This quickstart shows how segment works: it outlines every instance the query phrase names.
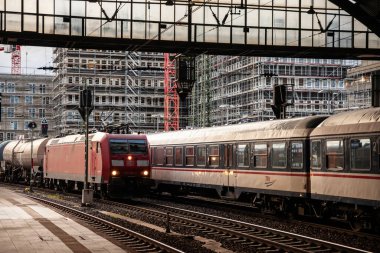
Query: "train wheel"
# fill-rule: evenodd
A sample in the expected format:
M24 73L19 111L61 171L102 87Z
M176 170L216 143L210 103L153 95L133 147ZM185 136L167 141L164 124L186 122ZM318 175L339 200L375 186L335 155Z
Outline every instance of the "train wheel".
M361 218L361 214L359 213L352 213L348 216L349 224L350 226L353 231L358 232L363 229L363 220Z
M359 219L358 219L352 218L354 219L350 219L349 224L352 230L356 232L360 232L358 231L362 230L363 226L362 221Z

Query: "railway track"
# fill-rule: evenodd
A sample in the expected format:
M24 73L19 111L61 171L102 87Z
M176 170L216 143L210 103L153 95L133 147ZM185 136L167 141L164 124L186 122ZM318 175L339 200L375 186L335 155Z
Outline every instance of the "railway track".
M227 242L229 245L234 244L233 248L245 246L241 249L247 252L329 252L371 252L360 249L300 235L274 229L246 222L216 216L169 206L162 204L153 204L148 201L134 201L132 205L113 201L97 200L96 204L103 204L112 208L116 207L119 214L125 215L133 212L139 216L150 217L148 222L155 220L163 222L170 221L166 223L167 228L177 231L182 230L187 232L183 234L200 234L206 238L213 239L223 244ZM120 233L116 231L110 231L109 234L114 234L116 239L121 238ZM93 209L100 212L102 208L98 209ZM76 194L68 198L75 198Z
M176 208L169 206L155 204L150 208L109 201L100 201L106 204L116 206L125 210L139 212L158 219L166 219L168 222L167 227L175 226L185 228L192 231L197 231L206 237L219 238L219 242L227 241L231 243L239 244L245 248L246 252L370 252L367 251L317 239L296 234L261 226L217 216Z
M62 205L36 196L28 195L29 197L42 203L69 214L74 216L109 236L125 245L126 247L131 249L137 252L148 252L153 253L157 252L164 253L182 253L184 252L173 247L160 242L148 237L144 235L133 231L119 225L89 214L80 211L73 208Z

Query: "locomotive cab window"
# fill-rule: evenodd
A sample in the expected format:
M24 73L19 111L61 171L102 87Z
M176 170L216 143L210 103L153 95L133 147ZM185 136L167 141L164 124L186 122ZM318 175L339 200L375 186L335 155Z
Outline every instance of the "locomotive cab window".
M185 165L188 166L194 166L194 147L186 147L185 150L186 154L185 152Z
M356 170L370 170L371 152L371 143L370 139L351 139L350 142L350 165L351 169Z
M272 157L271 155L272 161L272 167L275 168L285 168L286 166L286 147L285 142L281 143L273 143L272 146Z
M182 153L183 155L183 151L182 147L176 147L175 150L175 165L180 166L184 165L183 164L183 158Z
M326 141L326 161L327 169L332 170L343 170L344 168L344 155L343 151L344 149L343 144L343 140L329 140L331 141Z
M166 165L173 165L173 149L172 147L168 147L165 149Z
M247 144L238 144L237 147L237 163L238 167L248 167L249 165L249 145Z
M320 170L321 168L322 163L321 160L321 142L319 141L312 141L311 144L311 157L310 161L311 163L311 167L312 169L316 169Z
M209 154L208 158L209 164L210 166L215 167L219 166L219 146L209 146Z
M129 147L127 141L128 140L111 139L109 145L110 143L110 150L111 154L124 154L129 153Z
M301 142L291 142L291 168L294 169L302 169L303 167L303 143Z
M268 155L267 144L254 144L253 147L253 163L255 168L266 168L267 166L267 159Z
M197 166L205 166L206 164L206 147L204 146L199 146L196 148L197 152L196 155L197 159L196 157L197 162Z
M115 139L111 139L110 142L110 148L111 154L125 154L129 153L136 154L143 154L147 153L147 144L146 140L135 140Z
M130 153L135 154L145 154L147 151L147 142L144 140L128 140L128 142Z

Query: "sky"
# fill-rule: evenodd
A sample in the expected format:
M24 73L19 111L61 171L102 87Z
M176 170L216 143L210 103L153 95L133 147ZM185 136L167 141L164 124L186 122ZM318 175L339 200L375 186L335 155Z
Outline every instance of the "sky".
M21 74L38 75L45 75L43 74L51 75L52 73L51 71L39 70L36 68L42 67L46 67L53 66L53 48L45 47L21 46ZM11 73L11 53L5 53L4 51L0 51L0 73L4 73L9 74ZM0 45L1 48L6 45Z

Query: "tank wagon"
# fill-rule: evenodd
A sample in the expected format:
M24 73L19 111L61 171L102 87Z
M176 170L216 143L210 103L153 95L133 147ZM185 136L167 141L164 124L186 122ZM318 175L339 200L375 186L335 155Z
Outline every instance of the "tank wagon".
M47 187L66 191L83 189L85 174L85 135L71 135L60 138L46 138L33 140L32 144L30 140L17 140L0 143L2 161L3 181L28 183L32 179L35 184ZM99 132L89 135L88 162L88 180L90 187L103 196L118 197L123 197L126 193L133 194L146 189L152 184L150 177L151 173L149 155L148 143L145 135L110 134Z
M31 173L35 173L37 177L40 177L42 170L44 153L46 144L48 140L46 137L42 139L38 139L34 140L32 144L30 140L17 140L11 141L5 145L2 155L5 162L6 177L6 181L14 182L25 181L29 181ZM33 145L33 153L31 151Z
M200 194L212 194L217 196L251 201L253 205L265 211L280 212L302 215L308 214L326 218L335 217L349 220L354 227L371 226L380 226L380 171L379 167L380 151L380 108L371 108L350 112L345 112L327 117L319 116L249 123L243 124L154 134L148 136L152 157L152 177L155 181L155 188L159 191L164 191L179 194L193 193Z
M5 179L5 161L3 159L3 153L5 146L11 141L5 141L0 143L0 164L1 162L0 167L0 181L4 181Z

